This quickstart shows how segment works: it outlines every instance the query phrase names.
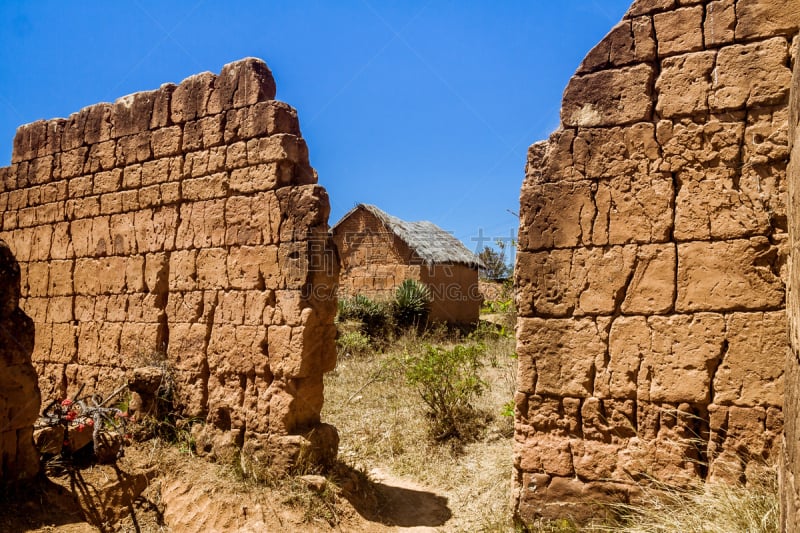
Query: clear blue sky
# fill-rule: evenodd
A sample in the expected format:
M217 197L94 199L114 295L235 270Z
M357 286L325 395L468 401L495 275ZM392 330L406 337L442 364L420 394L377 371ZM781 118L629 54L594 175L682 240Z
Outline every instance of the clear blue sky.
M561 92L582 58L623 15L631 0L383 1L376 0L186 1L0 1L0 166L9 164L15 127L39 119L64 117L88 105L173 82L202 71L218 72L224 64L247 56L262 57L273 71L280 99L297 108L302 131L309 146L311 161L331 198L331 225L357 203L371 203L405 220L429 220L452 232L473 250L476 236L505 237L516 232L519 193L528 145L549 135L558 126Z

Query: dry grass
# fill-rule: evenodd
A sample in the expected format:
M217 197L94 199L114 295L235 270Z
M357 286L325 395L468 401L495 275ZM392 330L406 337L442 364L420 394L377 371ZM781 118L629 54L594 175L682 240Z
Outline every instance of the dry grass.
M405 383L398 361L407 353L420 352L426 343L448 347L462 340L437 332L423 336L410 333L400 337L382 353L374 352L360 356L342 356L335 371L327 375L323 419L337 427L340 435L340 458L351 466L367 472L378 469L398 477L411 479L446 497L453 516L441 530L454 531L512 531L510 502L513 420L501 413L514 394L516 361L513 357L514 339L508 335L484 336L483 341L487 347L481 376L489 385L485 393L477 399L474 406L481 415L476 424L482 427L471 443L433 443L426 424L424 404L416 391Z
M763 468L754 479L750 479L747 485L730 485L719 483L698 483L686 488L679 489L656 485L643 489L641 500L635 505L622 505L615 508L620 518L616 525L595 530L629 533L669 533L674 532L697 533L771 533L779 531L779 504L776 468Z

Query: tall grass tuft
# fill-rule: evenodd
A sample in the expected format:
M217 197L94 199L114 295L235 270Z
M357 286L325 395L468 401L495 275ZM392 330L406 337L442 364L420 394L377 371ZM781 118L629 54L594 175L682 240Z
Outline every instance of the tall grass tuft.
M678 489L664 486L643 487L640 501L635 504L618 505L614 507L619 517L618 522L610 526L594 528L590 531L610 531L626 533L773 533L779 531L779 500L776 468L765 467L752 477L747 484L730 485L722 483L697 483L685 488Z

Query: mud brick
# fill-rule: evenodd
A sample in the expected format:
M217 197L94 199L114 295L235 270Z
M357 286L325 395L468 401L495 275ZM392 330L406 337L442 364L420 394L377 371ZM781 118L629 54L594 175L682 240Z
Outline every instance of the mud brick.
M139 201L139 194L137 190L131 190L127 191L122 191L118 193L121 199L122 207L122 212L129 212L133 211L138 210L140 206Z
M93 196L85 198L68 200L65 205L66 213L68 219L72 220L93 217L100 215L100 200L98 196Z
M179 250L172 253L169 258L169 285L170 291L191 291L197 288L197 281L196 262L197 252L194 250Z
M43 225L41 226L36 226L32 228L32 239L30 245L30 252L29 259L32 261L45 261L50 259L50 251L52 243L53 229L50 225Z
M122 193L117 192L100 195L100 213L103 215L109 215L122 212L123 210L123 204L122 202L123 198Z
M184 149L182 145L182 132L180 126L173 126L155 130L152 132L151 143L154 157L159 158L180 155Z
M63 152L59 155L61 176L63 178L72 178L84 174L84 168L86 164L89 151L88 147L81 147L74 150Z
M41 187L41 201L44 203L50 203L60 201L65 201L68 197L68 183L65 179L60 181L46 184Z
M166 183L159 186L159 192L162 204L164 205L173 204L178 204L181 200L181 187L180 183L175 182L173 183Z
M142 166L141 182L142 186L146 186L169 181L179 181L182 169L182 157L168 157L146 162Z
M120 188L123 170L119 169L113 169L113 170L101 172L97 172L94 177L93 190L93 194L99 194L115 192Z
M141 186L142 172L142 164L135 164L124 167L123 174L122 187L126 189L137 188Z
M226 149L226 165L228 169L242 168L248 165L247 156L247 144L244 142L239 142L228 145Z
M308 150L305 142L302 138L289 134L277 134L272 136L264 138L254 139L247 141L247 150L248 164L253 165L278 161L290 161L300 164L308 165Z
M96 144L90 146L88 156L84 164L83 171L84 174L93 173L113 169L117 163L117 155L118 147L114 141L108 141Z
M150 145L150 132L148 131L118 139L116 149L116 159L119 166L129 165L146 161L152 157L152 151Z
M73 292L73 284L72 280L73 262L70 260L64 260L60 261L51 261L50 265L47 296L54 297L71 296Z
M68 323L74 320L73 309L73 297L70 295L68 296L57 296L48 298L47 309L47 316L46 321L50 323ZM70 293L72 284L70 278Z
M84 176L77 176L68 180L68 194L69 198L81 198L92 194L93 188L93 175L86 175Z
M125 291L126 287L126 270L127 258L116 256L111 257L104 257L96 259L97 265L96 273L98 277L99 294L119 294Z
M220 248L206 248L198 251L196 262L197 284L199 289L214 289L228 287L228 280L226 270L227 250Z
M132 94L122 97L116 100L111 109L112 137L117 138L135 134L140 132L149 130L153 111L154 103L156 99L156 91L147 91Z
M51 244L50 257L55 260L64 259L70 259L74 257L74 252L70 230L70 222L61 222L52 225L53 232Z

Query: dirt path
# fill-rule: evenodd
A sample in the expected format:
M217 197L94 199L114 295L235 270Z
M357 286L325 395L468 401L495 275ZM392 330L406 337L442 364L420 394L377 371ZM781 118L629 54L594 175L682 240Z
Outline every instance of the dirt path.
M26 531L39 533L184 532L195 531L236 532L287 531L369 533L404 531L417 532L449 531L447 524L453 517L447 498L413 481L397 477L378 467L371 471L368 480L352 471L338 472L338 479L352 478L356 480L349 488L323 481L334 490L334 495L315 498L312 491L296 491L295 498L306 498L293 504L287 502L287 494L280 489L244 485L224 472L224 468L195 457L184 456L174 451L167 451L168 462L152 466L141 447L133 447L117 467L96 465L44 480L25 494L16 494L0 507L0 531Z

